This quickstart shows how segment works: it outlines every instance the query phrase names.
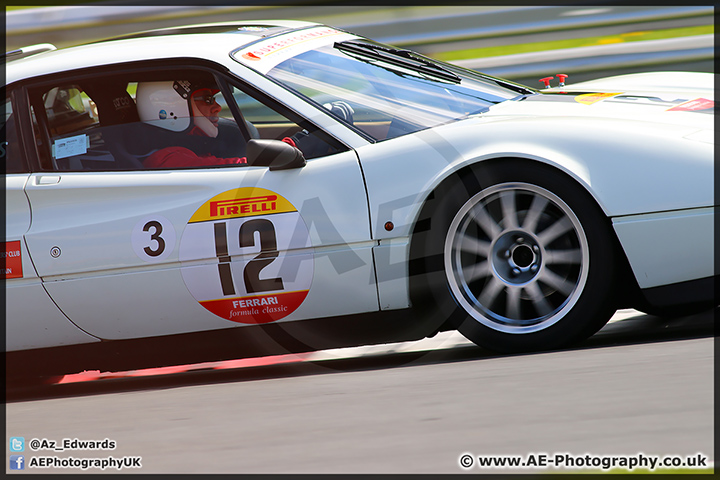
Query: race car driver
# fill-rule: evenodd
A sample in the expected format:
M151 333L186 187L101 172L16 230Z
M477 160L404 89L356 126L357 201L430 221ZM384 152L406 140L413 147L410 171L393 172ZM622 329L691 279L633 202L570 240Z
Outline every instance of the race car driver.
M136 100L140 121L183 135L214 138L218 136L218 125L221 108L214 96L220 91L213 85L198 83L186 80L175 81L145 82L138 84ZM247 163L246 157L218 157L206 151L200 151L208 142L189 142L180 137L175 137L180 145L166 146L155 151L144 160L144 167L148 169L193 167L217 165L234 165ZM286 137L282 140L294 147L298 147L291 138Z

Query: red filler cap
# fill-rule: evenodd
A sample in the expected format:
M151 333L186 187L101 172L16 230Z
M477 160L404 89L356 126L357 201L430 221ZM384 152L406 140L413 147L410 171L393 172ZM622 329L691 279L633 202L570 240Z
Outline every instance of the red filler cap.
M556 76L558 77L559 81L559 86L561 87L565 86L565 79L569 76L565 74L557 74Z
M541 78L539 81L544 83L545 84L545 88L550 88L550 81L555 77L550 76L550 77Z

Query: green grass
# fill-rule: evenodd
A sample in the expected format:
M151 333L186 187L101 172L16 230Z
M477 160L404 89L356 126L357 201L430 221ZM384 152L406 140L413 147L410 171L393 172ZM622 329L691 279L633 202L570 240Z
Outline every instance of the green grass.
M444 61L452 61L479 58L562 49L642 41L664 39L709 34L714 33L714 25L701 26L688 27L649 31L638 31L618 35L589 37L577 39L556 40L552 41L469 49L446 52L438 52L432 56Z
M6 11L15 10L27 9L34 8L40 8L38 7L20 6L7 6L5 7Z
M43 6L37 5L39 6L6 6L5 9L6 11L42 8L46 8L49 6ZM88 1L66 2L61 5L56 6L79 5L83 5L88 4L99 3L90 0Z

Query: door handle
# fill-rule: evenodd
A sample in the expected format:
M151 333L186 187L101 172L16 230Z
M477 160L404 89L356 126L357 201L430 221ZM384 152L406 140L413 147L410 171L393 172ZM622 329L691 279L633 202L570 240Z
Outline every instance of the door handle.
M49 185L58 184L60 181L61 177L57 175L41 175L36 177L36 185Z

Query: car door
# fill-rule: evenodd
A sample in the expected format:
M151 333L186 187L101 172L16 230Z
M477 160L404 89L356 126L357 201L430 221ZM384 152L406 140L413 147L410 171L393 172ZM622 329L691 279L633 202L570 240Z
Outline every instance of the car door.
M105 133L117 128L102 117L127 105L133 108L134 99L121 94L105 100L92 95L76 78L30 89L39 137L37 141L48 146L37 162L46 170L30 176L26 189L34 220L25 238L44 286L65 314L85 330L104 339L135 338L365 312L379 309L374 278L367 201L356 153L346 148L330 148L328 154L309 159L304 167L284 170L250 166L209 166L151 170L114 165L119 156L107 153L112 137ZM234 98L253 105L259 115L252 134L269 135L300 130L298 124L236 87L225 87L224 112L236 111ZM79 96L72 103L77 122L63 118L63 131L52 126L56 114L64 108L54 105L51 113L48 98L55 87L65 90L65 97ZM135 91L131 81L125 92ZM272 111L270 120L261 116Z
M18 350L99 341L72 324L51 300L36 273L25 242L25 235L31 224L31 211L24 189L30 176L19 131L21 112L14 108L10 96L5 101L5 114L3 118L0 151L0 161L5 172L5 236L0 253L2 257L2 277L5 289L5 299L6 351Z

